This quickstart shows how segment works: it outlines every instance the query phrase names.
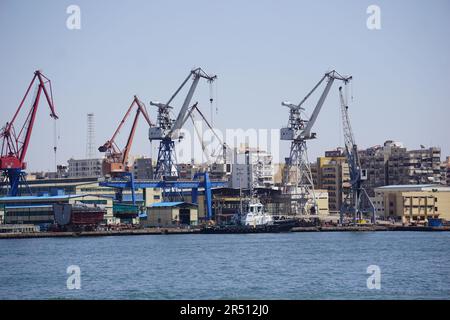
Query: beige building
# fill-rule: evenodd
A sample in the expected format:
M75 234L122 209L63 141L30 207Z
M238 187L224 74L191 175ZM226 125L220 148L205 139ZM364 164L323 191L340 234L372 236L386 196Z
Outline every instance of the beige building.
M383 205L383 211L379 210L378 212L383 212L386 219L393 218L404 223L426 223L429 218L438 218L450 221L450 187L444 187L437 185L394 185L376 188L375 193L382 203L376 203L376 209Z
M187 226L193 226L198 224L198 210L197 205L185 202L162 202L156 203L147 208L147 220L141 220L142 226L147 227L164 227Z
M323 189L328 191L329 210L331 214L335 214L339 212L342 205L345 190L350 187L350 179L349 168L346 157L341 150L336 150L334 151L328 151L325 153L325 157L319 157L315 166L315 171L313 176L316 181L317 188Z

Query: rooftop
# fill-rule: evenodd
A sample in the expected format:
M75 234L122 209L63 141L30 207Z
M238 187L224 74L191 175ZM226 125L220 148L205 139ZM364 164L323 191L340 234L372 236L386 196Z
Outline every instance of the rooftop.
M195 206L197 205L195 204L194 204L186 202L179 201L177 202L160 202L151 204L150 207L174 207L182 205Z
M419 184L417 185L392 185L384 186L376 188L374 189L382 191L385 190L390 191L388 190L397 191L439 191L450 192L450 187L443 186L434 184Z
M5 197L0 197L0 203L3 202L27 202L50 201L67 200L75 198L80 198L90 196L100 197L103 198L111 198L107 196L96 195L84 194L73 194L71 195L56 195L50 196L52 195L46 196L17 196L13 197L9 196Z

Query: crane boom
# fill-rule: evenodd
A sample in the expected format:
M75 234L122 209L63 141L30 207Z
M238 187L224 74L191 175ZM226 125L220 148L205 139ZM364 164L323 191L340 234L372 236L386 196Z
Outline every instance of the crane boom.
M129 155L132 145L139 117L142 113L148 125L152 128L153 124L150 119L144 104L139 99L135 94L132 102L111 138L97 149L101 152L106 152L106 158L103 167L103 174L113 174L125 172L128 170L127 165ZM134 107L136 107L136 113L134 117L132 126L125 146L121 151L118 147L115 140Z
M308 138L312 138L311 130L315 123L323 105L328 94L335 79L340 80L346 83L351 80L352 77L346 77L342 76L334 70L333 71L326 73L322 78L303 100L299 103L298 107L300 107L322 83L327 78L327 83L325 88L319 99L313 112L305 128L301 134L302 137Z
M357 146L354 137L350 122L348 111L348 106L344 98L342 91L342 87L339 87L339 93L340 99L342 120L343 126L344 142L349 165L350 169L350 176L352 184L356 183L360 177L360 166L359 159L357 151Z
M182 84L166 105L169 105L175 96L187 82L191 75L193 76L193 81L186 97L184 101L181 109L169 133L170 136L174 135L181 128L183 124L186 120L186 115L188 112L189 106L199 81L202 77L209 81L214 81L216 78L216 76L210 76L204 72L200 67L196 69L191 71L189 76Z

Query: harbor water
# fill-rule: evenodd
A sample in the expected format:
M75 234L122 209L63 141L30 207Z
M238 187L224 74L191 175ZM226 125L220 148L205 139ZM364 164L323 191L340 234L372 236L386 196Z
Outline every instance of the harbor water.
M75 238L22 239L0 240L0 299L450 299L450 232L315 232L313 233L196 235L170 235ZM80 273L80 289L70 289L67 284L70 275L67 271L68 266L78 266ZM368 280L373 274L368 272L368 266L375 266L379 272L379 289L368 286Z

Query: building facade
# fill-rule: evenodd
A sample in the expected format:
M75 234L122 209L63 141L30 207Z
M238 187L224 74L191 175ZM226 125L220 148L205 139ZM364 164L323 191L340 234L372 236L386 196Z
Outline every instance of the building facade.
M383 210L377 211L383 213L385 219L400 221L407 224L413 223L422 224L427 223L428 219L442 219L450 221L450 187L443 187L439 185L392 185L376 188L375 191L379 198L381 198L382 203L377 205L383 207Z
M342 205L345 194L350 189L350 177L349 168L346 157L341 149L330 151L325 152L325 156L317 158L317 162L313 167L313 178L316 188L323 189L328 191L328 200L330 213L335 214L339 212Z
M68 159L68 178L89 177L100 177L102 174L102 159L78 159L80 160L73 159Z
M235 149L234 161L232 166L231 179L231 188L240 188L247 189L261 187L270 187L274 185L274 166L272 162L272 155L265 151L246 147L240 150Z
M375 188L390 185L436 184L441 182L440 158L441 154L440 148L433 147L427 148L424 147L417 150L408 150L400 143L389 140L385 142L383 146L375 146L359 152L360 159L362 168L367 170L367 179L362 183L371 198L375 196Z
M142 180L151 180L153 177L153 168L152 159L150 158L140 157L142 158L137 158L134 160L133 167L133 174L135 179Z

